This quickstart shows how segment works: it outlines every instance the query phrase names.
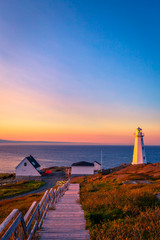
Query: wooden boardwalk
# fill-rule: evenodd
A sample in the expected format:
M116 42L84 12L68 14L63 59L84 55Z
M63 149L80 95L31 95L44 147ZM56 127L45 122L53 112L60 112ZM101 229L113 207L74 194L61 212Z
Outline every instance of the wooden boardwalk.
M69 190L66 191L64 195L59 201L56 205L56 209L54 210L50 210L48 211L43 223L42 227L36 234L35 239L48 240L54 239L59 240L84 240L89 239L89 231L85 229L85 224L84 213L79 202L79 184L70 184L69 186Z

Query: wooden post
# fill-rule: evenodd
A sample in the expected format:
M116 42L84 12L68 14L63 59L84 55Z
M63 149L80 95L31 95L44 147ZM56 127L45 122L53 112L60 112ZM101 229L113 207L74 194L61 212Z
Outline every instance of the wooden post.
M23 216L21 212L20 213L18 209L14 209L10 214L3 222L0 226L0 239L7 240L5 239L19 240L17 239L23 240L24 238L30 240L34 234L37 229L41 227L42 224L47 211L50 207L54 206L58 199L65 193L63 192L67 190L66 187L68 187L69 182L65 183L60 187L58 187L57 191L54 191L52 187L51 189L45 192L39 204L36 201L32 203L32 204L27 212L23 218Z

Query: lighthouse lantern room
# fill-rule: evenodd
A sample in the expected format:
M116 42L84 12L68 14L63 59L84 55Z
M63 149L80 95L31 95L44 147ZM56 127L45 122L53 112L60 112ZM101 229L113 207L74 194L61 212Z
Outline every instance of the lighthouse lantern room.
M139 126L136 130L135 138L135 142L133 155L133 159L132 164L147 164L146 156L145 151L143 139L144 135L142 132L142 130Z

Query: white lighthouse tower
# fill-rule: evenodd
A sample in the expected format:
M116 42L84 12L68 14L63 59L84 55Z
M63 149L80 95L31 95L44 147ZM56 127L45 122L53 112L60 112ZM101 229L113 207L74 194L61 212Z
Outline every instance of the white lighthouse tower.
M147 164L147 162L145 152L143 139L144 135L142 132L142 130L139 126L136 130L135 139L134 151L133 155L133 159L132 164Z

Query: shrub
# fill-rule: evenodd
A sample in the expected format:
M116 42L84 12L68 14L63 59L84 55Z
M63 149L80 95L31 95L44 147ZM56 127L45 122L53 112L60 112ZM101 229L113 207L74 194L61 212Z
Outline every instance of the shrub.
M155 184L132 184L126 185L121 183L119 179L115 179L115 174L111 176L107 176L101 177L102 176L92 177L86 178L81 184L81 188L80 195L81 203L85 211L85 215L87 227L90 231L91 239L94 240L122 240L126 239L135 240L147 239L154 240L154 239L158 240L160 233L160 211L157 198L156 199L155 193L160 190L160 185L159 181L153 183Z

